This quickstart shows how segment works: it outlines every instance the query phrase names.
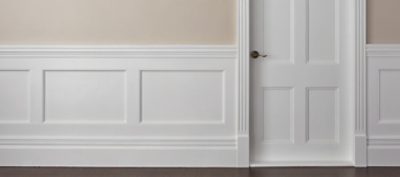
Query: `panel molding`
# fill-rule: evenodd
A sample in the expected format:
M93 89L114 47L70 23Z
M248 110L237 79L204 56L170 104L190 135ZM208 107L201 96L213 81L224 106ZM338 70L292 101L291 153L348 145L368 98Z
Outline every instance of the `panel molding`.
M366 47L366 58L369 67L368 74L369 89L368 100L369 111L368 118L369 122L368 126L370 126L366 143L367 142L368 166L400 166L400 162L399 157L393 154L400 154L400 133L397 131L400 124L399 120L390 120L391 117L387 117L389 120L385 120L382 114L382 89L383 84L382 79L383 79L382 74L386 72L400 72L400 45L396 44L368 44ZM386 81L386 85L392 82Z
M32 118L32 114L31 110L30 101L32 100L31 91L32 93L31 89L32 89L30 85L31 79L31 74L32 74L30 69L11 69L7 68L9 69L0 69L0 74L7 72L22 73L26 73L25 80L26 78L26 85L25 92L26 96L25 101L27 105L25 105L26 112L24 116L23 117L15 116L7 118L6 120L2 119L0 121L0 125L3 124L29 124ZM23 107L20 103L18 107ZM15 81L15 78L11 80ZM20 119L18 120L12 120L14 119ZM14 90L15 92L15 88L13 88ZM4 110L4 106L2 106L3 108Z
M377 108L378 113L377 117L378 121L378 124L400 124L400 120L395 120L393 119L397 117L386 117L387 119L383 116L382 110L383 106L382 92L383 84L382 77L383 79L383 73L386 72L396 72L400 74L400 67L396 69L386 68L384 68L378 69L378 79L379 77L378 84L378 94L377 92L378 99ZM398 56L399 58L400 56L400 52ZM372 114L371 116L373 116Z
M193 124L197 125L199 124L208 125L206 124L222 125L226 123L227 115L227 108L226 97L227 93L226 82L226 71L219 69L193 69L189 70L185 69L139 69L140 81L140 102L139 106L140 108L140 112L139 123L143 125L169 125L173 124L178 125L188 125ZM220 119L216 120L159 120L146 120L144 117L144 89L143 90L144 85L144 81L143 77L145 72L152 73L159 73L164 72L171 73L175 72L198 73L219 73L221 77L221 115Z
M44 114L42 122L44 124L102 124L126 124L128 119L127 108L127 92L128 88L127 79L127 70L122 69L118 70L108 69L97 69L89 70L87 69L83 70L77 69L73 70L69 69L65 70L61 69L45 69L42 71L43 77L43 104ZM50 84L49 80L50 73L70 73L68 74L76 73L83 73L85 72L93 74L96 73L101 73L105 74L106 73L111 74L111 73L115 74L118 73L123 76L121 80L123 81L123 85L121 89L123 90L122 95L122 114L123 116L119 118L119 120L87 120L86 117L77 117L73 119L84 119L82 120L61 120L61 118L56 116L55 117L49 116L51 104L49 102L50 97L47 92L50 86L47 84ZM115 117L107 117L109 119L111 119Z
M77 166L100 167L236 167L248 167L248 161L240 159L247 157L249 152L244 151L248 145L248 133L239 133L239 113L243 107L239 107L239 104L249 105L243 101L239 101L239 92L239 88L247 88L247 85L239 85L239 77L246 79L239 72L239 68L246 69L242 67L237 45L196 45L174 46L72 46L0 46L0 69L30 71L32 97L29 103L33 118L28 122L22 125L16 123L0 122L1 126L6 127L0 137L0 166ZM160 125L150 124L143 125L136 121L138 103L135 99L139 94L139 70L173 70L222 72L224 79L224 92L223 100L229 102L229 114L225 113L223 122L215 122L206 124L210 122L196 122ZM96 122L72 121L43 122L44 100L43 101L44 71L123 71L127 80L125 84L126 89L130 89L128 96L128 104L133 111L126 108L128 122L118 122L100 121ZM66 158L59 158L59 154L64 154ZM247 120L246 112L242 116Z

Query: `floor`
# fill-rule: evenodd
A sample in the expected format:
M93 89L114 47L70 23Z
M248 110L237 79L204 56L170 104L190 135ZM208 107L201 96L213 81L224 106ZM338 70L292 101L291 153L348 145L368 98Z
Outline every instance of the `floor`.
M244 169L155 169L147 168L143 169L131 168L0 168L0 177L400 177L400 168L373 168L365 169L343 168L266 168Z

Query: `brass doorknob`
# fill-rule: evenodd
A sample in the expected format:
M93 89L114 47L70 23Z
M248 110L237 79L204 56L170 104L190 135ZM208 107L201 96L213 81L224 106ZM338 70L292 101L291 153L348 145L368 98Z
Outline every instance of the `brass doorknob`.
M253 59L256 59L260 57L265 58L269 56L264 54L264 55L261 54L257 51L252 51L250 54Z

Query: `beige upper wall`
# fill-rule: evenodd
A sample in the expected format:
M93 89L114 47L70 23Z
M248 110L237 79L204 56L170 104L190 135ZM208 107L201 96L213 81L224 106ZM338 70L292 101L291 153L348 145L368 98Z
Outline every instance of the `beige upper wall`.
M0 44L60 44L64 45L75 44L205 44L234 44L235 40L236 0L0 0ZM400 5L400 0L367 0L367 29L368 43L400 43Z
M230 0L0 0L0 44L60 44L64 45L81 44L202 44L235 44L236 0Z
M400 0L367 0L367 29L368 43L375 43L375 44L379 43L381 44L400 43L400 9L399 11L400 4Z

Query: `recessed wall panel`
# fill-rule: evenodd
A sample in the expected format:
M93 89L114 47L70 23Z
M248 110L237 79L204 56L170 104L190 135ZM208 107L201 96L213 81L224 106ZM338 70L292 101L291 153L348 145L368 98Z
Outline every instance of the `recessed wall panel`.
M293 101L292 88L264 88L264 125L263 132L264 139L263 137L264 142L269 143L290 143L294 140L292 139L293 123Z
M171 70L161 70L159 71L142 71L141 76L142 87L141 88L141 119L142 123L155 123L168 124L191 123L224 123L224 97L225 93L224 88L224 71L209 70L211 71Z
M29 90L29 71L15 70L0 70L0 123L12 123L25 122L29 121L29 95L30 97Z
M308 0L309 10L308 15L308 25L309 57L309 62L334 62L336 59L336 17L336 0Z
M50 123L121 123L125 121L125 75L124 71L95 71L89 70L87 71L45 71L45 122Z
M379 119L381 123L388 122L396 122L400 123L400 94L398 94L400 90L400 70L380 70L380 82L379 86L380 90L379 93L380 97L379 98L379 107L380 112Z

